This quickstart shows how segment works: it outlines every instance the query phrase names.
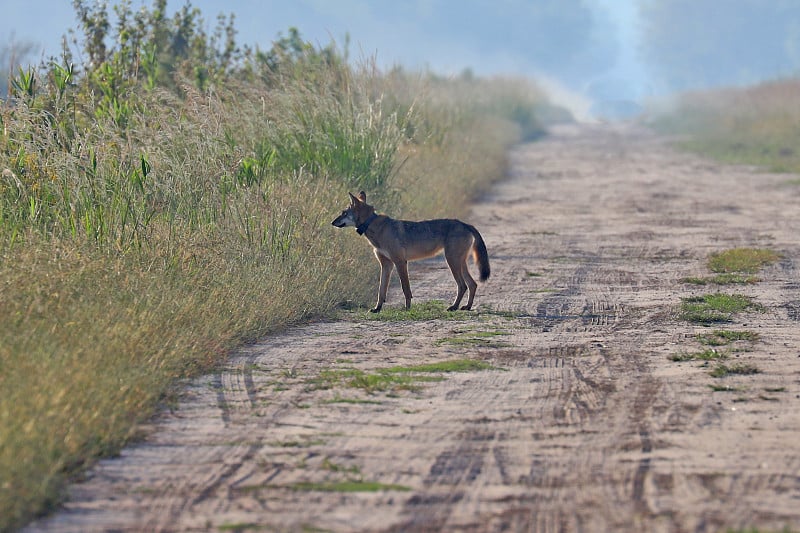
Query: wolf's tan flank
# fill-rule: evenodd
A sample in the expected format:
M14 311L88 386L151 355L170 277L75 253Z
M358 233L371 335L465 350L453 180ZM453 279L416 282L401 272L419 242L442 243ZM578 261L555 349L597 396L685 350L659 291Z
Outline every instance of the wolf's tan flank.
M385 215L377 214L373 206L367 204L365 191L361 191L357 197L350 194L351 204L331 224L337 227L355 227L358 233L365 236L374 248L374 253L381 265L380 282L377 303L371 312L378 313L385 302L389 279L392 269L396 267L405 297L406 309L410 308L412 296L409 282L407 262L430 257L442 252L458 286L457 296L448 311L458 310L465 292L469 289L468 303L459 309L470 311L478 285L468 271L467 258L471 254L478 266L480 282L486 281L490 275L489 257L483 238L473 226L455 219L437 219L417 222L393 219Z

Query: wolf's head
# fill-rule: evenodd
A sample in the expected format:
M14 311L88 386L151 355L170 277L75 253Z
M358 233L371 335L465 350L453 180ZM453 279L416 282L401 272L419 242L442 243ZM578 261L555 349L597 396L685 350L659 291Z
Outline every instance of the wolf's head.
M352 226L353 227L358 227L363 224L375 214L374 207L366 203L366 194L362 190L357 197L348 192L351 202L348 208L343 211L337 218L332 221L332 225L340 228Z

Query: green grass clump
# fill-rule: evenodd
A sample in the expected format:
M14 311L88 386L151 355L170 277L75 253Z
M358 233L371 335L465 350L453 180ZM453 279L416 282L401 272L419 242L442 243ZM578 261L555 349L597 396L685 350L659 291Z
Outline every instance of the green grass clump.
M467 331L456 336L440 339L436 341L435 345L443 345L445 344L457 346L490 347L498 348L511 346L509 344L495 339L499 336L509 335L510 333L503 331Z
M333 370L321 372L318 378L311 381L315 388L333 388L339 386L344 386L361 389L369 393L381 392L389 390L396 391L418 391L421 387L420 383L426 382L440 381L444 379L439 376L400 375L386 372L369 373L355 369Z
M733 387L726 385L710 384L709 387L713 392L742 392L742 388Z
M709 257L708 264L709 268L714 272L721 274L754 274L764 267L774 263L780 259L780 255L772 250L765 249L743 248L736 248L713 254Z
M711 346L721 346L730 344L737 341L757 342L760 338L760 334L750 331L738 331L716 330L711 333L704 334L700 334L697 336L699 343Z
M710 372L711 377L720 378L732 375L750 375L757 374L762 371L755 366L750 364L739 363L729 366L721 363Z
M788 526L784 526L783 528L779 529L762 529L755 527L749 527L742 529L727 528L724 533L797 533L798 530L792 528Z
M735 313L751 310L759 310L763 308L747 296L732 294L716 293L682 299L679 315L682 320L704 324L730 321Z
M406 486L394 484L386 484L378 482L358 480L342 480L344 481L320 482L298 482L291 485L288 488L299 491L346 492L370 492L399 491L406 492L412 489Z
M442 381L445 377L429 374L440 374L458 372L469 372L496 369L491 365L482 361L467 359L461 359L410 366L401 366L385 368L369 373L358 369L324 370L317 377L307 380L307 384L314 389L328 389L343 386L361 389L368 393L388 391L419 391L422 383Z
M388 484L372 481L368 481L360 479L344 479L346 480L326 481L303 481L285 485L275 485L271 484L246 486L239 487L237 490L247 493L258 492L264 490L272 490L282 488L297 491L312 492L310 491L351 493L358 492L373 492L396 491L406 492L412 490L411 488L403 485L393 484Z
M235 532L241 532L251 530L268 530L269 528L263 524L259 524L250 522L243 522L239 523L229 523L221 524L217 526L217 530L222 532L226 532L230 531Z
M753 284L762 280L754 275L762 268L779 260L781 256L773 250L749 248L735 248L712 254L708 260L708 268L717 275L709 277L689 277L681 280L685 283L700 285L714 284L718 285L741 284Z
M391 367L380 371L389 374L437 373L467 372L487 370L494 370L497 368L492 365L483 361L471 359L457 359L433 363L408 366L403 366Z
M711 284L718 285L745 284L754 284L762 280L755 276L732 273L727 274L720 274L708 277L691 277L683 278L683 283L698 285L707 285Z
M440 300L427 300L429 301L413 302L410 309L403 307L386 306L378 313L365 312L364 317L370 320L397 322L409 321L452 320L465 320L471 317L470 312L454 311L447 311L448 304Z
M271 446L282 448L307 448L321 445L325 443L325 441L320 439L315 439L308 438L301 440L297 440L275 441L270 443Z
M340 472L348 474L360 474L361 472L360 468L356 465L351 466L347 467L331 461L326 457L321 464L321 468L333 472Z
M356 314L369 320L386 321L392 322L441 320L460 321L469 320L477 316L492 315L510 319L519 318L520 314L509 311L495 310L485 305L481 305L471 311L448 311L449 303L439 300L429 300L418 302L412 302L411 308L407 310L403 307L384 307L378 314L360 310Z
M366 404L379 405L383 402L380 401L360 398L350 398L340 397L336 396L338 397L322 402L325 404Z
M728 354L724 352L719 352L713 349L708 349L700 352L680 354L674 355L669 358L673 361L678 362L694 361L696 360L703 361L709 361L726 359L728 358Z

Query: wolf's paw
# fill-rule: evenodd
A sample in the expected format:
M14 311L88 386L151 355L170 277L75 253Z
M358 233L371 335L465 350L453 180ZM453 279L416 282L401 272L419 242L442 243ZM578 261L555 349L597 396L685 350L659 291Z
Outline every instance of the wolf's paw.
M379 307L375 307L377 308L370 309L370 313L377 313L381 311L381 308Z
M471 305L465 305L460 308L460 309L466 311L472 310L471 309Z
M454 311L458 310L458 306L454 305L452 305L446 309L448 310L446 311Z

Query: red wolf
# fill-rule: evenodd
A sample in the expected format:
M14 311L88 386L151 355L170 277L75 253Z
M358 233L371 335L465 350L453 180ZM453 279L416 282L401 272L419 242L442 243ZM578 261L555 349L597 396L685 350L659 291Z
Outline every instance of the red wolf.
M386 300L387 287L392 269L396 266L405 298L406 309L410 308L412 296L408 275L407 262L430 257L443 251L447 263L458 286L457 296L448 311L458 310L465 292L469 289L468 303L459 309L470 310L473 304L477 284L468 271L467 257L471 254L479 267L480 281L486 281L490 275L489 258L483 238L474 227L458 220L450 219L440 219L415 222L394 219L376 213L374 207L366 203L366 194L362 190L357 198L350 193L351 204L331 224L337 227L355 227L358 234L363 235L368 239L381 266L380 282L377 303L371 312L378 313Z

